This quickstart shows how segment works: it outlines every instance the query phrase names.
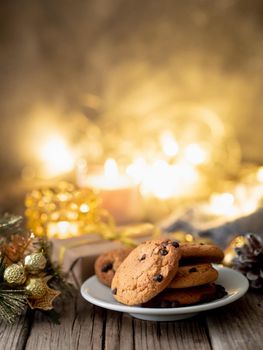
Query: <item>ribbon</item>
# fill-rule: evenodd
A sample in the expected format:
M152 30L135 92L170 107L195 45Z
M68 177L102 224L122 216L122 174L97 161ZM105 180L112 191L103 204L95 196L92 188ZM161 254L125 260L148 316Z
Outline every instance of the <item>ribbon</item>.
M149 223L140 224L124 226L115 229L115 233L112 228L107 225L100 225L99 234L102 238L90 239L92 238L87 238L73 242L68 242L61 246L59 250L58 262L60 266L63 264L64 258L67 250L73 248L88 244L99 243L104 239L112 241L118 241L128 246L134 247L138 245L137 241L130 237L137 238L144 236L151 231L152 235L152 238L157 238L160 234L160 229ZM98 225L95 225L94 230L89 226L88 234L98 232Z

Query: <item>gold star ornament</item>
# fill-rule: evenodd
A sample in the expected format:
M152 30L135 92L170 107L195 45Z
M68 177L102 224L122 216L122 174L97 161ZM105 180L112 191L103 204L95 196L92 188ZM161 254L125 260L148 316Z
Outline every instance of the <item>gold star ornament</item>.
M30 293L28 299L28 303L31 309L36 309L36 308L44 310L49 310L53 309L53 301L62 293L49 287L48 288L47 282L51 277L52 276L48 276L46 277L41 279L41 284L44 288L43 289L45 292L41 295L39 292L39 297L36 298L36 295L30 297ZM28 285L29 286L31 286L33 291L33 288L37 285L34 280L33 278L30 284L30 281Z

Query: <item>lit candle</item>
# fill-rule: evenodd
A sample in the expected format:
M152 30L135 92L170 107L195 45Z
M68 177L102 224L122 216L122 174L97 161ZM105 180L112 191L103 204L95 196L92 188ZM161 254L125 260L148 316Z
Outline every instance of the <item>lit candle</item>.
M110 158L108 159L107 159L104 165L104 173L102 174L98 174L90 175L87 180L88 180L88 183L92 188L102 190L114 190L122 188L126 188L131 186L131 181L127 176L123 175L120 174L118 166L115 160L111 158Z
M164 201L172 198L185 198L191 196L195 190L196 193L200 180L200 177L198 172L192 165L185 162L179 162L174 164L170 164L165 160L159 159L150 164L146 163L141 160L137 160L128 167L127 171L136 181L140 183L140 190L144 197L154 197Z
M109 213L113 216L117 223L123 223L141 219L141 199L138 187L127 174L120 174L118 166L115 160L109 157L104 164L104 172L83 176L80 175L77 180L80 187L89 187L98 192L102 200L102 207L109 211Z

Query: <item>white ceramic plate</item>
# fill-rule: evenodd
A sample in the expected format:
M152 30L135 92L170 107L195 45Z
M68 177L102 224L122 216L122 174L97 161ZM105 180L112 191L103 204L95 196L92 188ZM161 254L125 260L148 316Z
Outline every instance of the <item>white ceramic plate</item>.
M240 273L229 268L219 266L215 265L214 267L218 270L219 276L216 283L224 286L228 294L228 295L218 300L193 306L173 308L146 308L138 306L127 306L120 303L115 300L109 288L99 282L96 276L93 276L84 282L81 288L81 293L84 298L91 303L104 308L116 311L128 313L132 316L143 320L160 321L171 321L183 319L191 317L202 311L209 310L223 306L233 302L243 296L248 289L249 284L246 278Z

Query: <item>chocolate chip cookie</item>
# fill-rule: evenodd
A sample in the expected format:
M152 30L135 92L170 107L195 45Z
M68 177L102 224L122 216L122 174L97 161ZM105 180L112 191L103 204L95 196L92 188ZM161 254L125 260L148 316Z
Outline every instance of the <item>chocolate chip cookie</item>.
M110 287L115 272L118 268L122 262L128 255L132 250L131 248L119 248L121 249L116 249L103 254L98 257L95 262L95 272L97 276L101 283L105 284L106 286Z
M127 305L135 305L147 302L167 287L177 273L179 258L180 260L181 254L179 244L170 240L151 240L143 243L136 247L121 264L116 272L111 285L113 296L120 302Z
M179 267L176 275L168 287L169 288L179 289L198 286L214 282L218 278L218 273L216 269L214 269L210 263L205 264L199 264L195 265L183 266Z
M187 243L184 243L180 245L180 246L182 254L182 259L181 257L180 265L185 265L197 263L220 263L222 260L224 256L224 252L217 246L212 244L196 243L191 244Z
M166 308L186 306L207 302L224 297L227 294L223 286L212 284L208 284L206 285L183 289L167 289L148 302L143 305L145 307L149 307Z

